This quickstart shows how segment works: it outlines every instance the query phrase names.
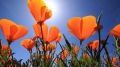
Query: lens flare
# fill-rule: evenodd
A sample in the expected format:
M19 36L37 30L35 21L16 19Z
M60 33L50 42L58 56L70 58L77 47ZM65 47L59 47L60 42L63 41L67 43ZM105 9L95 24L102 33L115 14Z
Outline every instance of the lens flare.
M53 16L57 15L58 13L58 7L56 3L54 2L56 1L50 0L45 0L45 2L49 9L53 10L52 11Z

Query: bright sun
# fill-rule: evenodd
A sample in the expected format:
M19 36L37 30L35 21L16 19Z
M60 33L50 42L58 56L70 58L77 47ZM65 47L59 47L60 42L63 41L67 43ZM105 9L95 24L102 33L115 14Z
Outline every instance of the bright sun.
M56 2L55 4L54 0L45 0L45 2L49 9L53 10L52 11L53 16L57 15L58 10L57 7L58 9Z

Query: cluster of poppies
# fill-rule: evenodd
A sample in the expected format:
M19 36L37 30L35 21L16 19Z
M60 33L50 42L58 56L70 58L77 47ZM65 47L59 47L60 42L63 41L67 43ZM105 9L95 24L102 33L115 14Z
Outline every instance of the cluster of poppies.
M70 33L74 35L80 42L80 46L73 44L73 43L71 44L65 35L62 34L58 28L59 27L53 26L49 29L48 28L47 24L45 23L52 15L52 11L47 7L45 2L43 1L45 0L28 0L28 7L31 13L35 20L35 22L33 25L35 36L32 37L34 38L28 38L21 41L21 45L25 48L27 49L27 50L30 54L30 62L25 64L24 62L25 67L26 66L44 66L46 67L50 65L51 66L55 65L54 63L61 67L62 66L73 66L77 67L79 66L86 65L83 63L85 63L91 59L92 59L90 64L92 65L96 63L97 60L98 61L98 65L103 64L99 61L101 61L101 53L104 48L106 53L107 58L105 64L108 64L108 66L112 66L116 67L120 64L117 64L119 58L117 57L111 58L109 55L109 53L106 47L109 36L114 36L116 40L120 41L119 36L120 38L120 24L119 24L112 29L109 33L105 40L102 40L101 37L101 31L102 27L96 17L91 15L82 17L74 17L69 19L67 25ZM14 60L12 50L10 46L11 46L11 43L20 38L24 36L28 33L28 29L25 26L17 24L9 19L7 19L3 18L5 19L0 19L0 28L2 32L8 43L8 45L3 45L0 40L0 57L3 57L5 54L12 63L13 61L11 60ZM81 50L83 49L79 47L82 46L82 42L90 37L96 33L97 31L98 33L98 37L99 39L89 42L86 47L85 50ZM60 46L61 50L58 54L57 56L55 53L57 45L58 46ZM66 45L61 45L60 41L62 37L64 38ZM0 64L5 64L8 63L1 58L0 58ZM87 61L79 60L81 59L77 56L80 56L80 51L82 51L81 57L85 60L87 59ZM35 47L35 51L33 53L33 47ZM117 44L119 43L120 45L120 42L116 42L115 44ZM119 46L117 45L117 49L119 50ZM93 59L95 62L92 62ZM103 57L102 59L104 59Z

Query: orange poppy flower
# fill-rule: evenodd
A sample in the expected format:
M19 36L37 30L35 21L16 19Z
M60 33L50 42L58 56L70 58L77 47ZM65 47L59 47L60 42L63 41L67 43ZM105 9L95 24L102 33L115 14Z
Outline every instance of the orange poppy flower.
M21 43L21 45L29 51L32 50L33 46L34 48L35 42L35 41L31 39L24 39Z
M8 50L10 48L6 45L2 45L2 50Z
M111 60L114 67L117 67L118 62L118 58L117 57L113 57Z
M13 22L13 21L6 19L0 19L0 26L3 33L5 37L8 41L9 42L13 42L13 41L18 39L22 37L26 34L27 34L28 31L27 28L21 25L18 25Z
M120 37L120 24L116 25L110 32L110 35L114 35L115 36Z
M36 21L41 23L42 22L43 22L48 19L52 16L52 14L51 10L48 9L44 1L45 0L28 0L28 6L32 14Z
M46 45L46 43L43 47L43 45L40 47L46 51L51 51L55 49L56 47L56 45L54 44L50 44Z
M73 53L77 54L79 52L80 48L77 46L73 46Z
M118 62L117 61L118 58L117 57L113 57L111 61L112 61L112 63Z
M84 59L88 59L90 56L86 53L84 53L83 56Z
M9 57L9 59L11 58L9 56L11 55L11 49L7 46L9 45L1 45L0 52L0 56L7 57ZM3 64L5 64L5 62L6 62L4 58L0 58L0 62Z
M59 42L61 40L62 36L62 35L63 34L59 33L57 38L56 41L57 42Z
M56 46L55 44L48 44L48 50L52 51L53 50L57 47Z
M7 46L9 45L1 45L2 49L1 47L1 55L8 55L8 57L11 53L11 49Z
M48 46L49 44L48 45L44 44L44 46L42 45L41 44L39 49L41 50L41 49L46 51L50 51L49 50L48 48L50 47Z
M42 55L42 58L46 60L50 60L52 57L50 55L46 54L44 55L46 56Z
M99 46L99 40L95 40L93 41L89 43L88 42L88 47L93 50L97 50Z
M68 57L69 53L69 51L65 49L64 49L61 54L60 57L62 60L66 59Z
M47 42L52 42L56 40L59 34L59 29L56 27L55 26L51 27L49 33L48 32L48 28L46 24L42 24L42 32L41 34L41 29L39 24L34 24L33 26L36 36L38 36L42 38L42 33L43 35L43 40Z
M92 16L86 16L82 18L78 17L74 17L72 18L68 21L68 25L69 31L79 39L82 41L88 38L95 33L96 29L95 30L96 26L97 28L96 17Z
M46 55L45 58L46 60L50 60L51 58L51 56L50 55Z

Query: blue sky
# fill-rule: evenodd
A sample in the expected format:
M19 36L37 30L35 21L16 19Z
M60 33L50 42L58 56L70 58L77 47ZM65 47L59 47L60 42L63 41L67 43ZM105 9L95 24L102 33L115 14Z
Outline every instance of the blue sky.
M52 16L53 17L45 22L46 23L50 26L58 26L60 30L63 34L67 35L67 39L68 37L70 41L76 44L78 44L79 41L73 36L68 32L67 26L66 24L69 19L76 16L82 17L87 15L91 15L98 16L101 10L102 12L103 10L103 16L101 20L101 24L103 25L102 36L102 38L105 38L110 30L111 29L120 22L120 0L47 0L53 2L54 2L56 7L56 13ZM25 26L29 29L29 33L27 35L12 43L12 50L17 54L13 55L18 59L24 59L24 61L29 57L28 54L27 50L23 48L20 44L21 40L25 38L30 38L34 35L32 25L35 21L30 12L27 6L27 0L0 0L0 18L6 18L10 19L18 24L24 25ZM93 40L97 38L97 34L96 34L92 37L91 37L82 44L84 44L88 43L88 42ZM0 39L2 39L2 43L5 44L7 44L6 41L3 36L1 32L0 33ZM110 50L112 50L112 46L108 46ZM108 40L112 43L113 43L112 40ZM64 41L60 43L64 44ZM111 37L110 39L112 39Z

